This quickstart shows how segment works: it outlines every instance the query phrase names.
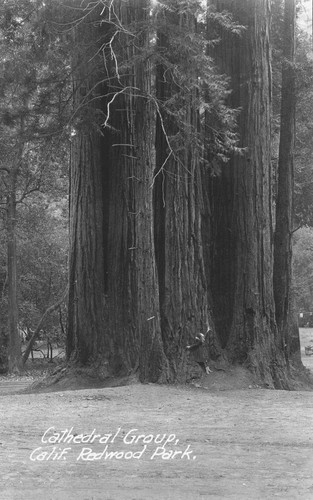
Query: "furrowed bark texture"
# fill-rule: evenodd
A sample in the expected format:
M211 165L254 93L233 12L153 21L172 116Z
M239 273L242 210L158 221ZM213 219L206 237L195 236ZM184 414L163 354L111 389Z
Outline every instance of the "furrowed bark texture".
M206 332L208 325L212 325L209 307L208 290L204 265L202 241L202 214L204 210L199 154L192 142L186 143L183 151L177 154L170 154L168 139L179 133L175 120L161 110L157 117L156 146L155 209L155 236L160 295L162 333L165 352L170 364L171 378L185 379L188 374L185 346L194 339L195 334L201 331ZM178 91L173 75L164 66L158 65L156 77L156 95L158 100L165 102ZM175 13L165 13L171 23L194 29L195 19ZM191 94L190 104L185 111L185 122L197 130L199 117L194 108ZM211 357L218 355L218 344L212 330L208 340ZM158 34L158 42L161 50L167 49L169 42L166 35Z
M105 295L104 280L104 230L102 176L102 146L103 138L95 127L90 126L89 120L84 121L84 116L80 115L72 141L70 184L70 252L69 275L69 306L67 348L67 356L83 364L88 364L97 358L103 342L102 338L104 330L103 316ZM95 87L99 80L99 75L94 62L91 57L97 50L96 42L101 35L101 26L92 24L91 19L89 24L82 24L77 27L76 38L79 47L83 46L83 50L79 51L73 65L75 69L74 78L74 105L77 109L82 108L87 116L94 118L95 106L93 99L100 93L99 88ZM94 12L95 20L99 13Z
M242 108L239 118L240 146L247 149L242 155L235 154L228 165L222 167L222 176L213 183L214 203L214 219L219 222L216 232L215 250L212 267L214 309L220 320L218 325L231 359L248 364L270 386L287 387L286 361L278 346L273 291L273 247L271 201L270 122L271 73L269 53L269 34L270 2L266 0L215 1L217 8L229 10L234 14L234 18L246 28L240 37L222 32L222 43L217 50L218 62L222 71L230 75L232 88L231 105Z
M96 11L90 15L89 22L82 25L83 34L78 30L79 40L91 45L83 65L80 61L78 74L75 83L78 106L86 106L94 121L101 115L100 132L82 125L73 141L71 180L71 248L68 351L83 364L97 355L103 358L106 374L123 375L139 372L140 380L163 381L168 379L167 361L163 352L159 314L159 299L153 236L153 210L152 187L154 168L153 120L154 116L149 99L151 80L147 61L139 57L149 42L148 32L144 29L134 36L128 29L118 29L118 26L130 26L134 22L145 22L149 12L146 0L138 0L135 4L115 1L113 10L108 2L100 25L100 12ZM102 64L98 60L96 54L101 54Z
M295 29L296 5L294 0L285 0L284 23L284 37L282 71L281 104L281 116L278 173L278 186L276 202L276 221L274 245L274 293L276 312L276 317L282 349L286 351L288 357L289 351L294 354L298 348L295 337L296 329L292 329L292 338L289 339L289 323L296 323L292 316L295 312L292 308L291 282L292 274L292 245L293 211L294 171L293 163L295 134L296 89L295 58Z
M83 134L73 140L72 166L71 177L71 226L70 297L69 301L71 310L69 325L69 342L68 346L70 354L75 345L75 355L80 362L85 363L93 358L97 353L99 346L97 338L103 331L104 284L103 235L102 225L103 221L101 176L99 170L99 139L94 132Z
M111 151L111 163L109 177L109 190L110 194L108 235L108 310L110 327L113 334L111 350L114 354L114 371L118 373L129 372L139 369L140 380L162 381L168 379L167 361L163 352L160 325L158 285L157 281L153 234L153 205L152 188L154 168L154 146L153 142L154 122L154 112L148 97L151 93L151 83L150 66L143 58L126 69L127 75L120 74L120 81L125 89L116 99L112 108L112 117L110 123L116 131ZM147 22L148 6L146 0L139 0L135 5L123 2L118 3L118 16L123 25L129 25L133 22ZM135 39L126 33L119 39L123 50L121 56L124 61L131 61L135 56L140 57L143 50L147 48L149 41L147 32L143 30Z
M71 179L71 242L68 355L85 365L97 358L101 360L106 375L128 375L137 372L141 380L154 382L186 380L190 373L185 347L199 331L205 331L212 317L217 318L218 336L232 361L248 364L271 387L288 388L286 361L277 332L273 288L273 238L270 145L270 110L271 78L269 48L269 0L253 0L215 1L217 8L231 11L246 30L239 36L226 32L221 32L222 42L216 53L221 71L230 75L233 92L230 98L232 106L241 108L239 119L242 155L234 154L229 164L221 167L221 176L211 180L208 190L203 184L205 176L194 140L199 129L199 118L195 105L197 94L181 95L175 72L176 58L184 57L179 49L171 51L173 61L166 60L171 41L170 29L193 32L196 20L183 9L181 2L160 9L158 21L166 21L155 37L154 29L146 29L150 4L145 0L131 2L117 1L98 5L99 13L90 6L92 17L77 27L83 53L76 54L74 86L76 105L81 111L73 140ZM217 358L221 351L217 336L211 331L209 342L211 358ZM151 70L149 43L156 43L157 68ZM171 150L173 141L178 148ZM210 270L204 269L210 261Z

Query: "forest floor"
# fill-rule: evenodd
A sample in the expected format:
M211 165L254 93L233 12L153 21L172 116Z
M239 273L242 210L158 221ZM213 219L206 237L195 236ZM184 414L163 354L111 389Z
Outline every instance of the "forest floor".
M54 391L26 392L21 390L39 377L40 369L30 363L25 377L0 377L1 428L0 447L0 479L2 500L72 500L100 500L233 499L313 499L313 392L308 390L288 391L277 391L260 388L249 373L237 367L228 372L216 371L193 384L182 386L141 385L134 381L122 386L81 388L73 380ZM301 329L302 353L305 346L313 342L313 329ZM303 362L313 369L313 356L303 356Z

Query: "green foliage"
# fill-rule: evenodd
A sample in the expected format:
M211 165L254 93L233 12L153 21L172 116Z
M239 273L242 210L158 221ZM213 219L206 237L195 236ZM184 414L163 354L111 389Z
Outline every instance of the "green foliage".
M207 22L213 26L219 26L239 36L243 28L234 22L229 13L217 13L212 8L206 9L200 0L164 0L153 3L149 17L138 22L121 21L119 9L127 8L123 2L105 0L86 4L50 2L50 27L56 37L64 41L63 50L68 51L66 57L76 60L74 70L81 80L77 89L79 106L74 109L71 124L77 129L84 125L96 127L101 134L106 127L114 132L110 105L122 94L130 98L136 96L153 103L155 117L161 119L168 146L168 154L173 154L178 158L191 146L205 162L208 156L203 154L209 147L211 164L214 157L226 161L230 153L237 149L236 119L237 113L225 104L230 91L228 79L223 75L219 75L207 47L219 41L208 36ZM134 67L141 67L151 75L152 91L148 96L145 89L135 87L131 84ZM156 78L163 78L172 85L170 95L156 98L155 88ZM89 60L93 61L94 83L93 88L88 88L90 73L86 75L86 82L81 79L83 72L79 70L81 64L87 66ZM94 40L84 38L83 24L92 23L97 33ZM199 115L198 121L190 121L190 109Z
M20 323L30 328L34 328L47 308L57 301L66 287L67 279L67 255L68 249L67 198L62 198L57 202L50 196L43 195L32 199L23 209L20 213L18 232L20 247L18 263L19 287ZM47 318L47 330L58 327L58 316Z
M313 66L311 42L306 34L300 31L297 40L297 105L296 128L297 132L296 136L295 155L295 191L294 195L295 215L296 223L300 224L313 226L313 146L312 142L313 112Z
M170 137L168 142L174 154L182 150L192 147L193 151L198 150L198 154L204 160L203 152L206 151L205 158L210 157L210 163L213 167L213 158L227 162L229 154L236 149L237 140L236 129L236 119L237 113L226 105L226 100L230 92L228 79L217 72L213 59L209 54L209 45L218 41L208 37L207 20L212 27L217 24L228 30L238 34L241 28L232 21L229 13L218 14L212 10L203 9L203 3L195 0L183 2L171 1L159 2L151 22L157 36L157 42L154 47L154 59L157 69L157 78L171 83L170 97L165 95L163 99L158 101L158 109L161 110L165 129L167 117L176 131L175 135ZM193 122L189 117L190 109L199 114L199 121ZM213 29L209 33L215 33Z
M66 70L67 60L63 58L61 45L46 32L46 7L43 2L34 0L10 1L1 3L0 30L0 203L4 236L8 221L7 204L8 196L13 196L17 207L18 277L19 290L20 322L34 328L38 319L65 286L66 274L67 228L63 214L68 186L67 176L68 162L68 105L70 93L70 84ZM0 249L1 304L0 309L2 325L6 321L8 312L7 293L7 274L6 239L2 238ZM54 204L62 206L62 210Z
M53 196L37 194L28 199L27 205L23 204L20 208L17 232L18 242L18 286L19 322L22 327L34 329L46 309L58 300L66 287L67 279L68 235L68 227L67 212L68 198L59 196L59 200ZM6 297L7 286L6 273L6 262L5 241L1 240L0 249L0 263L2 300L0 302L2 322L5 318L7 304ZM60 330L58 313L48 318L45 324L47 331Z
M280 109L281 78L282 68L283 38L284 14L284 4L283 0L272 0L271 5L272 17L270 37L271 35L272 61L272 81L273 103L273 123L275 132L279 131Z
M294 234L293 257L294 255L293 264L293 272L294 282L293 287L297 310L312 311L313 305L313 261L312 257L313 253L313 229L308 227L303 227Z
M312 167L313 163L312 134L313 121L312 123L313 110L312 106L313 98L312 90L313 86L313 66L311 41L307 33L297 27L296 34L296 90L297 94L296 115L296 136L294 162L295 181L294 192L294 216L296 225L313 225L313 174ZM273 91L272 130L273 134L272 147L272 155L274 168L278 160L278 147L280 128L280 110L281 76L283 57L283 30L284 4L283 0L272 0L272 20L271 35L272 55Z

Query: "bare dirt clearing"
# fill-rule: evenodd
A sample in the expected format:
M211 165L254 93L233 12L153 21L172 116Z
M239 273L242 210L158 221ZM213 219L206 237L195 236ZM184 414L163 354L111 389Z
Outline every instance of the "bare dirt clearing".
M136 384L119 387L73 390L34 394L8 394L6 386L10 383L1 378L0 389L2 407L0 448L1 500L69 499L81 500L102 499L188 499L209 498L224 499L313 499L313 392L307 391L288 392L256 389L247 376L239 371L233 371L233 382L222 372L215 373L207 389L194 387L145 385ZM11 390L21 389L24 381L11 379ZM304 361L310 363L313 357L305 357ZM304 335L313 335L307 328ZM302 348L308 343L306 336Z

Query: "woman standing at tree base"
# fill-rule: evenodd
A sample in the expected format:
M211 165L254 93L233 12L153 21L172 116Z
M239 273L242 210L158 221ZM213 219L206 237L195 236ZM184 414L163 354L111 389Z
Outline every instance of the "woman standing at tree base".
M186 349L190 351L192 355L192 360L198 364L204 373L208 374L212 372L208 364L208 359L206 346L205 341L206 343L206 338L210 330L210 327L208 327L206 334L200 333L195 337L195 343L186 346Z

